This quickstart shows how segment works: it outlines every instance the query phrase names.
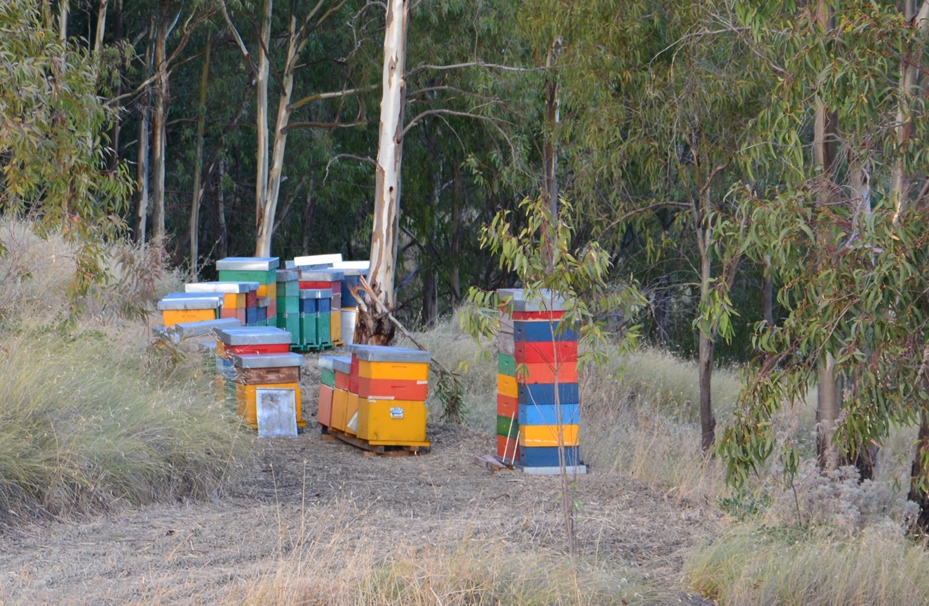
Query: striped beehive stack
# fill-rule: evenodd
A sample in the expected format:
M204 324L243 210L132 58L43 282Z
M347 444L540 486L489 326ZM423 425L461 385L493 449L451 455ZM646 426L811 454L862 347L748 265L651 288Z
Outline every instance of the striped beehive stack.
M370 261L342 261L333 264L332 269L343 271L343 277L341 285L341 341L347 345L354 343L354 332L358 306L357 300L351 290L361 288L361 277L367 277Z
M341 392L339 396L340 403L339 410L342 416L339 420L339 426L344 432L345 424L344 413L347 401L351 363L351 357L320 356L319 361L321 376L317 421L325 433L333 424L333 410L337 392Z
M330 332L328 341L335 346L340 346L344 344L341 337L341 295L343 272L329 268L312 268L298 267L300 275L300 289L316 289L331 291L329 328Z
M213 293L181 293L171 292L158 302L157 308L162 314L162 320L165 327L171 327L181 323L205 321L218 319L223 302L223 295Z
M251 428L259 429L259 411L263 397L272 392L276 395L283 394L292 401L297 428L306 425L302 417L301 396L299 381L304 357L290 352L291 338L289 332L273 327L243 327L217 330L217 359L225 362L224 369L232 368L232 382L234 386L234 399L237 412ZM224 380L228 385L230 373L225 369Z
M288 331L292 337L292 344L300 344L300 310L299 287L299 272L291 269L280 270L276 270L276 287L277 303L276 326L281 329Z
M254 306L249 305L246 309L246 324L250 326L267 326L270 318L272 325L276 323L277 307L277 299L276 288L277 278L276 271L279 266L279 259L275 257L228 257L217 261L216 266L219 273L219 282L257 282L259 286L253 295L253 299L247 296L247 304L254 302Z
M249 300L256 301L257 291L260 285L256 282L238 282L217 281L213 282L207 282L189 283L185 285L185 292L189 293L220 294L224 297L219 314L220 318L227 319L236 319L243 325L247 325L247 309ZM251 306L255 307L257 303Z
M564 445L564 463L573 471L583 473L587 469L581 464L579 450L579 394L577 368L578 345L576 332L559 327L564 313L564 302L544 291L527 300L521 291L508 290L499 292L503 300L512 300L512 315L506 314L501 318L498 411L498 456L509 461L518 460L521 466L530 470L554 470L560 467L559 445ZM513 417L514 389L517 409ZM518 451L512 442L517 435Z

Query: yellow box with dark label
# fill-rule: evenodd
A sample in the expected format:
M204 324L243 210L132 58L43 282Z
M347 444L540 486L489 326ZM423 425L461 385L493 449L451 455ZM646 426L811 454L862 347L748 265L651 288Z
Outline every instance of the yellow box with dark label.
M426 428L427 410L423 401L390 400L375 400L362 398L359 402L358 419L358 437L367 441L372 445L426 446L430 444L426 439Z
M563 425L559 427L558 425L520 425L519 430L519 443L520 447L546 447L559 446L559 430L563 431L564 441L564 446L575 446L579 445L578 436L579 425Z
M214 307L210 309L172 310L162 310L164 326L169 327L181 323L213 320L217 319L217 311Z
M257 420L257 403L256 390L261 389L291 389L295 390L296 413L297 423L297 427L305 427L306 423L303 418L301 400L301 391L298 383L293 383L258 385L244 385L240 383L236 383L236 404L237 412L251 428L257 429L258 425Z
M346 422L345 433L351 435L357 435L358 420L357 417L359 405L359 397L357 394L349 392L348 401L346 408Z
M346 414L348 406L349 392L343 389L336 388L333 393L331 427L340 431L345 431L347 422Z
M501 374L498 374L498 394L510 397L518 397L519 395L518 383L516 378L514 377Z
M386 379L409 380L417 381L422 380L428 380L428 373L429 365L425 363L391 362L383 361L371 361L359 360L359 376L364 378L375 379Z
M330 323L330 339L332 343L341 342L341 328L342 326L340 310L334 310L331 312Z

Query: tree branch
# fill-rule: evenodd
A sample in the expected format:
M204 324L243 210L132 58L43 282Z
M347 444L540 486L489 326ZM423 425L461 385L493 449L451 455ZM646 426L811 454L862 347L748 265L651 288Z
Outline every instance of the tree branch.
M516 67L499 64L488 63L480 61L462 63L449 65L421 65L407 72L407 78L408 78L420 72L428 70L444 71L470 67L477 67L502 70L502 71L519 72L525 73L529 72L548 71L552 69L551 67L542 67L528 68Z
M295 122L291 123L283 129L283 133L295 128L320 128L324 129L347 128L366 125L368 121L357 121L346 123L338 122Z
M302 106L314 101L319 100L335 98L339 98L370 91L377 89L379 85L371 85L371 86L345 90L338 92L317 93L303 98L291 104L288 109L294 111Z
M345 158L372 164L377 170L378 166L376 161L369 157L364 157L343 153L335 156L327 163L323 183L325 183L328 177L330 166L335 162L343 158Z
M506 124L513 124L500 119L473 113L444 109L430 109L422 112L412 119L402 131L399 138L403 139L408 131L420 120L425 117L431 115L451 115L463 117L467 117L479 119L490 122L499 127L496 122L502 122Z
M239 48L243 54L253 74L258 74L258 68L254 63L249 52L237 30L233 24L228 14L225 2L225 0L221 0L219 2L224 19L230 32L233 36Z

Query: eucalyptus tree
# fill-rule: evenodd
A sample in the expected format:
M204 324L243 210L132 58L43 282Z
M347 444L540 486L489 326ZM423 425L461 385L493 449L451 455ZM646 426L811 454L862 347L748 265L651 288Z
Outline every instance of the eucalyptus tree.
M818 6L796 7L779 3L735 2L731 26L748 32L752 51L765 58L766 69L779 77L756 121L756 139L744 166L756 176L756 189L743 195L744 208L752 217L745 248L752 257L768 255L782 285L777 298L788 313L782 325L760 327L754 343L762 353L750 368L734 422L726 431L720 447L727 461L730 482L738 484L775 452L782 459L787 474L795 473L799 456L795 440L777 440L775 414L786 404L803 398L825 354L834 356L834 375L848 377L841 414L830 441L845 461L859 462L867 445L879 444L893 427L917 424L929 408L925 371L929 366L929 306L924 296L929 286L924 271L929 232L925 217L926 192L925 151L912 143L926 136L924 97L912 93L923 82L909 82L899 66L912 62L920 67L927 42L924 29L890 3L850 2L832 5L836 28L823 27L810 17ZM830 179L823 179L823 164L809 154L817 113L809 102L811 89L836 116L838 147ZM911 496L921 504L923 524L929 520L927 434L921 432L913 469ZM908 138L900 140L895 119L902 105L908 118ZM901 164L906 171L911 187L899 188L895 171Z

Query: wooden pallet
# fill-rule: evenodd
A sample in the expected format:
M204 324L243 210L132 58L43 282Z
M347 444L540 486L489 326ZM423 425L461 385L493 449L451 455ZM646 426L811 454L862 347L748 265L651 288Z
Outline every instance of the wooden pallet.
M331 436L344 442L366 451L364 456L371 456L380 455L388 457L414 456L428 452L431 442L428 441L424 442L404 444L395 444L373 443L368 441L332 428L328 428L326 436Z
M328 342L330 343L322 343L310 345L305 345L299 346L295 345L290 348L294 351L300 353L315 352L320 352L330 350L336 347L334 343Z

